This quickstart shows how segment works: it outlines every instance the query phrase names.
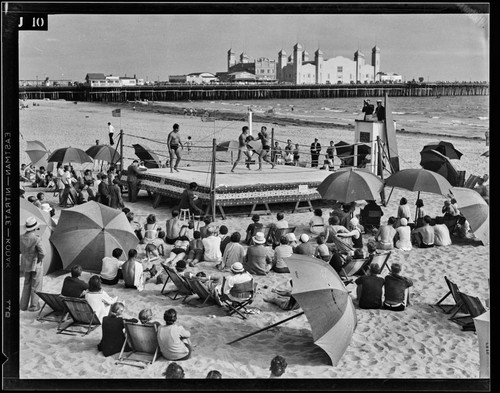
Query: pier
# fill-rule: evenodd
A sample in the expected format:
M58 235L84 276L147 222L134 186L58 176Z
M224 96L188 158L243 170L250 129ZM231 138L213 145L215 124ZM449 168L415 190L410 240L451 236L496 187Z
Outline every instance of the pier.
M391 97L459 96L484 96L489 94L489 84L485 82L450 82L443 83L359 84L337 85L304 85L266 84L236 85L232 84L204 85L192 85L132 86L117 88L104 87L100 88L85 86L19 86L19 99L42 99L95 102L122 102L142 100L157 101L216 100L290 99L382 97L387 93Z

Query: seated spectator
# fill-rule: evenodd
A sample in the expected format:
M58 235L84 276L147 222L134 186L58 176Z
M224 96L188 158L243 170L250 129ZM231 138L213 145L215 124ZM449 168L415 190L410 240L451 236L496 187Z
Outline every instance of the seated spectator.
M124 304L121 302L117 302L111 305L109 315L103 317L102 324L102 338L98 346L98 350L102 352L105 357L107 357L115 354L121 352L122 347L126 339L124 332L124 321L136 323L139 321L135 318L131 319L124 319L122 316L124 309ZM124 350L128 352L132 350L127 343Z
M200 231L194 231L194 238L189 243L189 251L187 255L186 262L191 266L195 266L199 262L203 260L204 248L202 240Z
M286 264L286 258L290 257L293 253L293 249L288 243L287 236L281 236L280 241L280 245L275 248L272 266L272 270L277 273L290 273L288 266Z
M453 209L455 215L459 215L461 214L459 209L458 206L457 202L455 198L451 198L450 202Z
M104 257L102 260L102 267L100 275L102 283L108 285L113 285L117 284L119 280L123 278L121 268L125 261L119 259L123 256L123 250L119 248L115 248L112 253L112 257Z
M219 236L221 240L220 247L221 254L223 254L225 249L225 248L230 241L230 237L228 234L228 230L227 226L223 225L221 225L219 229Z
M277 229L284 229L289 227L288 221L284 220L284 213L280 212L278 213L277 214L277 221L275 224Z
M166 371L161 375L164 375L166 379L183 379L185 378L185 374L183 369L181 366L174 362L173 362L168 365Z
M28 201L40 209L41 209L41 206L42 208L40 201L35 197L37 196L29 196L28 199Z
M319 235L316 239L316 241L318 245L315 252L314 256L326 262L330 261L330 251L327 245L326 244L324 235Z
M335 244L333 244L329 246L329 247L331 254L331 256L329 262L328 262L333 269L340 275L342 270L342 268L345 264L346 262L344 258L340 252Z
M157 224L156 220L156 216L153 214L149 214L146 219L146 223L144 226L144 237L143 242L146 244L154 240L158 237L158 233L161 229Z
M195 224L193 220L189 220L187 225L183 225L180 232L179 237L182 236L186 236L190 241L194 239L195 225ZM201 233L200 235L200 240L201 238Z
M325 225L324 220L322 216L322 212L323 213L321 209L315 209L314 211L314 215L309 222L309 228L310 232L316 235L318 235L325 231Z
M392 250L394 246L394 238L396 234L396 230L394 226L396 222L396 218L391 216L388 220L387 224L381 225L379 229L375 235L375 239L377 243L377 248L381 250Z
M478 180L477 185L474 189L477 192L481 195L488 205L489 205L489 185L484 184L488 181L489 177L486 173L485 175Z
M209 227L214 227L215 225L215 224L211 226L212 221L210 216L205 216L203 219L204 226L199 227L198 231L199 230L201 234L201 238L203 239L209 236L209 235L208 231Z
M190 245L190 243L187 237L183 236L183 237L177 239L174 244L174 248L171 251L169 257L165 260L165 264L173 266L179 261L184 259L188 253Z
M148 262L158 259L160 255L164 256L166 244L164 240L165 236L165 231L159 231L156 238L151 240L146 244L145 249L146 257Z
M359 224L358 218L354 217L350 220L349 226L350 232L340 232L336 235L341 239L351 238L352 246L355 248L363 248L362 228Z
M221 238L216 235L218 229L213 225L208 225L207 232L208 236L202 239L204 249L203 260L207 262L213 262L220 263L222 259L222 254L220 248Z
M396 241L395 246L397 248L406 251L412 250L411 234L411 230L408 226L407 220L404 218L400 218L400 226L396 230L396 234L394 240Z
M139 240L141 242L142 242L144 237L143 238L142 229L143 229L141 224L134 220L134 213L130 211L126 213L127 220L128 220L130 224L132 229Z
M328 220L329 224L326 228L324 234L325 232L326 243L330 243L334 242L334 238L337 234L342 233L347 233L349 232L347 228L342 225L340 225L340 219L338 215L331 215Z
M384 282L385 282L384 278L377 276L380 272L380 267L376 262L369 265L369 271L367 275L360 276L355 282L357 285L356 292L360 308L365 309L378 309L382 308L382 302Z
M283 357L278 355L273 358L271 362L270 369L271 373L270 378L278 378L282 376L285 373L287 365L286 359Z
M165 238L165 242L168 244L173 245L178 238L179 238L182 226L182 223L179 218L179 210L172 210L172 218L166 221Z
M230 243L226 247L223 254L222 262L216 266L220 270L229 270L233 263L245 260L246 254L246 249L240 244L241 236L240 232L234 232L230 238Z
M401 270L401 266L398 262L391 265L391 272L385 278L385 282L384 286L385 292L384 309L395 311L403 311L409 303L409 289L413 284L412 280L400 275Z
M239 301L241 299L233 297L230 293L231 290L235 284L240 284L251 281L253 278L251 274L245 270L243 264L239 262L235 262L231 266L230 270L232 274L225 277L225 280L220 280L219 284L215 285L214 292L215 296L220 297L223 292L231 300ZM221 287L224 282L224 288Z
M110 306L118 300L118 297L111 297L102 289L101 284L101 278L97 275L93 275L89 280L89 286L88 290L85 294L85 299L89 304L92 308L102 325L103 318L109 314Z
M137 289L138 291L142 291L144 289L145 281L155 275L154 274L156 269L154 266L150 269L144 269L142 263L137 260L137 254L138 254L136 249L130 249L128 253L128 258L126 262L122 265L122 271L123 277L125 284L125 288Z
M294 233L290 233L286 234L287 239L289 243L288 244L292 247L293 251L299 244L299 243Z
M462 216L460 216L458 221L457 224L456 231L456 235L461 238L466 238L470 230L470 225L466 218Z
M289 282L290 287L285 289L276 289L274 288L270 290L278 295L273 297L263 299L265 302L272 303L276 305L282 309L286 311L295 310L301 307L293 296L291 296L293 283L291 279Z
M299 238L299 243L295 248L293 253L298 254L310 256L314 256L315 252L315 248L310 242L309 244L310 237L306 234L302 234Z
M434 247L434 237L435 239L434 231L434 227L430 226L431 221L431 217L426 215L423 219L424 223L422 227L417 228L412 231L416 243L418 247L423 248L429 248Z
M37 200L40 202L40 206L41 205L46 202L45 194L42 192L38 192L36 196Z
M30 181L29 177L25 176L26 166L27 168L26 164L21 164L20 172L19 175L20 181L24 182L28 182Z
M364 227L366 232L372 232L379 229L381 220L381 218L384 214L380 206L377 204L375 200L367 200L367 205L361 210L360 215L360 219L361 223Z
M253 221L247 228L246 233L246 237L245 242L250 245L250 242L252 238L257 232L261 232L263 229L263 225L260 221L260 217L258 214L254 214L256 215L253 215L252 220Z
M413 218L412 220L410 208L407 203L407 199L403 196L400 201L400 205L398 207L397 214L396 216L397 220L394 226L396 228L400 226L400 221L401 217L406 219L408 224L407 224L410 228L414 227Z
M192 351L192 346L190 340L191 335L190 332L180 325L176 324L177 318L177 313L175 309L168 309L164 314L164 320L166 324L159 327L157 335L159 347L163 357L168 360L175 360L177 361L186 360L190 358Z
M206 377L206 379L222 379L222 374L217 370L212 370L210 371L209 371Z
M140 323L147 326L156 325L158 328L161 324L161 323L157 321L152 321L153 315L152 311L149 307L145 309L141 310L138 316Z
M437 246L447 246L452 244L452 243L448 227L444 224L444 217L439 217L439 216L435 218L434 233L435 237L434 240L434 244Z
M424 216L426 215L424 207L424 204L422 199L417 199L416 204L416 221L415 226L416 228L420 227L424 225L423 220Z
M76 265L71 268L71 276L64 279L63 285L61 291L62 296L70 297L79 298L84 296L84 291L89 288L88 284L79 278L82 273L82 268L80 265Z
M265 247L266 240L263 232L258 232L252 238L253 245L248 247L247 252L245 259L244 265L246 270L251 274L262 275L266 275L272 267L272 259L273 255L271 247Z
M442 212L444 216L456 216L460 214L458 212L452 204L450 200L446 200L444 201L444 205L442 208Z

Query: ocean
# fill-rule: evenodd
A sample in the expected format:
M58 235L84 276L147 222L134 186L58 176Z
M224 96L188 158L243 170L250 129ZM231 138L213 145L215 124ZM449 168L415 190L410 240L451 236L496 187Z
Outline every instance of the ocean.
M484 138L486 132L489 128L489 96L443 96L439 98L433 97L389 97L393 110L393 117L396 122L397 129L405 131L463 137L468 138ZM324 122L331 122L332 124L353 125L355 120L364 118L361 110L364 98L305 99L279 99L245 100L171 102L155 102L155 104L174 106L184 108L194 108L198 111L202 110L240 113L246 117L247 108L251 106L253 113L264 114L268 113L274 117L285 117L291 119ZM378 97L366 97L375 105Z

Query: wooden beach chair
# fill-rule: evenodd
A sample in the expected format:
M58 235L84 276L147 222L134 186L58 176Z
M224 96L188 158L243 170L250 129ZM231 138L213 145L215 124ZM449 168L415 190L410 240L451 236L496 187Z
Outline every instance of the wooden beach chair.
M202 283L200 279L196 277L191 278L186 278L186 281L190 287L193 293L197 295L202 304L197 306L202 308L209 300L213 303L217 302L214 296L206 286Z
M224 290L226 278L224 276L222 284L220 300L223 306L227 307L228 315L238 314L242 319L247 319L243 312L248 313L248 309L246 307L252 303L254 299L257 287L257 283L254 283L254 280L249 281L242 283L236 284L231 288L230 293L233 297L242 300L234 300L233 298L229 298L228 294L224 293Z
M38 321L45 321L58 322L58 326L57 329L59 330L61 324L66 321L69 314L69 312L66 306L63 301L64 297L59 294L55 294L40 292L36 292L37 296L38 296L45 302L41 309L36 319ZM53 310L42 316L43 311L47 305Z
M386 267L390 272L390 268L388 265L388 261L391 255L392 251L388 251L390 252L380 253L376 253L373 257L370 263L370 264L375 262L376 263L380 266L380 272L381 274ZM368 266L365 267L368 268Z
M178 274L176 270L163 263L161 265L168 277L160 293L168 296L171 300L176 300L178 296L184 296L183 303L184 303L187 297L194 294L186 280ZM164 290L169 280L171 280L177 288L177 290L170 291L164 293ZM174 297L169 296L170 292L175 292Z
M82 333L82 336L89 334L101 324L97 316L90 305L85 299L75 298L67 298L66 296L63 300L73 321L63 328L58 331L57 333L72 335L77 335L75 333ZM74 330L70 330L69 327L82 327L86 330L82 331L81 329Z
M340 276L345 286L354 283L354 279L351 277L353 276L360 271L365 264L366 263L366 259L354 259L354 258L342 266L341 273L342 273Z
M466 182L465 182L463 187L466 188L474 189L474 188L477 184L477 183L481 178L481 176L473 175L469 175L469 177Z
M486 312L485 308L482 304L479 298L465 294L460 292L460 296L462 300L462 304L465 311L466 315L462 316L455 316L449 319L453 322L456 323L462 327L462 330L471 331L475 331L475 325L473 319Z
M354 247L348 244L343 241L338 237L335 234L333 237L333 242L336 246L340 253L347 254L354 251L355 249Z
M119 357L115 364L120 364L133 366L141 368L145 368L150 364L154 363L159 353L159 346L157 336L157 327L155 324L147 325L133 323L124 321L126 339L123 344ZM128 343L132 350L128 355L123 355Z
M459 311L466 312L466 310L463 304L463 300L461 296L460 297L460 292L457 285L453 282L446 277L448 276L444 276L444 278L449 290L434 306L439 308L447 314L452 314L450 319L454 317ZM443 301L450 296L451 294L456 304L442 304Z

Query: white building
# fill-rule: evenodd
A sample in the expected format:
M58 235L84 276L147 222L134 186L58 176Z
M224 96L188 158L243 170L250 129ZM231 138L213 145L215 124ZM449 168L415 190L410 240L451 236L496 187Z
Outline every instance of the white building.
M209 84L213 82L211 81L218 81L218 79L214 74L206 72L202 72L198 73L192 73L187 75L186 77L186 81L187 83L200 84Z

